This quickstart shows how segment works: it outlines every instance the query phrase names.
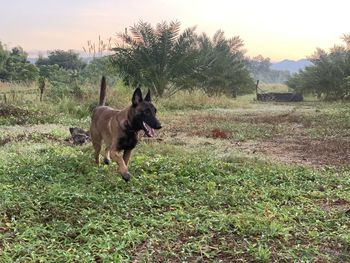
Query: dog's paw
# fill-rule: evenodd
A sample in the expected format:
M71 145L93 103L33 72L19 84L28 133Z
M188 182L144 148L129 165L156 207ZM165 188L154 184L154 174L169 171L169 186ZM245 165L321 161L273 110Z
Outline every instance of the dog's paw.
M126 181L124 182L128 182L131 178L131 175L128 171L127 173L123 173L122 176L122 178Z
M104 164L109 165L110 164L110 160L106 158L104 160Z

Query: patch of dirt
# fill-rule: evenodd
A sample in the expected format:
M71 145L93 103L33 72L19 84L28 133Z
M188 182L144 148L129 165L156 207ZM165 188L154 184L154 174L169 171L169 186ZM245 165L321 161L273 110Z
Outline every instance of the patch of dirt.
M252 153L260 153L269 156L276 160L288 163L316 166L344 166L350 164L350 138L345 137L317 139L304 138L300 137L300 138L287 139L283 138L276 139L257 142L258 141L250 142L244 142L239 145L245 152Z
M317 168L328 166L341 167L345 167L350 166L350 137L328 137L320 139L313 139L309 137L300 135L291 126L291 132L297 133L297 136L291 137L280 137L272 139L258 141L254 140L241 142L232 140L230 131L218 129L214 129L205 133L200 129L189 134L179 131L166 132L162 131L159 138L166 143L180 145L186 145L190 147L199 147L205 145L211 145L221 151L241 151L249 155L256 155L277 161L285 163L311 166Z
M321 252L329 256L332 260L331 262L350 262L350 250L348 246L344 244L340 243L335 243L331 244L325 244L319 248Z
M232 121L241 122L245 122L257 124L264 123L270 124L291 123L296 123L310 126L310 122L305 122L303 116L295 113L295 109L291 111L280 114L267 115L259 114L252 114L230 115L214 115L209 113L205 114L194 115L190 116L190 120L191 124L194 124L200 126L205 123L212 122L225 122Z
M59 125L47 124L43 125L38 125L12 126L1 128L0 133L0 147L12 142L31 141L36 143L49 140L49 141L69 144L72 145L81 145L85 143L90 141L90 137L89 132L77 127L69 128L65 126ZM60 138L54 135L54 131L58 130L65 130L70 132L70 136L65 139Z
M226 139L230 137L231 136L231 132L222 130L217 128L211 131L212 134L211 134L213 138L217 138Z
M14 137L9 136L4 138L0 138L0 146L2 146L7 145L5 144L15 141L13 142L24 141L30 141L39 142L43 140L44 139L60 142L61 140L50 134L20 134Z
M284 114L268 116L250 116L246 118L241 120L241 121L245 121L244 120L248 122L257 124L262 123L272 124L289 123L293 123L304 124L302 116L288 113ZM308 126L310 125L310 122L307 122Z
M217 128L215 128L210 131L206 131L201 129L193 131L190 132L189 135L193 135L195 136L208 138L221 139L228 139L231 137L232 133L231 131L224 130ZM173 135L172 137L174 137Z
M350 202L344 199L338 199L336 200L325 200L321 202L320 206L321 206L323 210L328 211L337 210L335 211L344 212L350 216Z

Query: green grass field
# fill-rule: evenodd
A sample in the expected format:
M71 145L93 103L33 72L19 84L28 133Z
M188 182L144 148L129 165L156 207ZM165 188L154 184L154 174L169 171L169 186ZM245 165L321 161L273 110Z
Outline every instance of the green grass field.
M134 178L126 184L116 172L116 165L94 166L90 142L80 147L64 141L69 135L68 128L74 126L88 128L90 120L88 110L93 101L76 102L64 100L51 105L46 102L16 103L12 106L0 105L0 262L350 262L350 105L343 103L304 102L299 104L257 103L249 96L236 99L206 97L199 92L192 94L182 93L171 99L156 100L163 127L155 140L142 138L134 153L129 167ZM122 100L126 107L129 94L125 91Z

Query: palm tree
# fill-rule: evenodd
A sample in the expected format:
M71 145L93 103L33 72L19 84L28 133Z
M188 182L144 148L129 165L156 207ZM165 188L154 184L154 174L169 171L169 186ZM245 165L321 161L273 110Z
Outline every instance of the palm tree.
M292 76L292 78L287 81L287 85L292 88L299 91L315 93L320 99L322 97L327 100L342 99L350 99L350 51L349 47L350 39L349 35L344 35L343 39L346 45L335 46L328 52L318 48L313 55L308 58L314 64L300 71L299 73Z
M170 95L181 89L191 87L193 83L193 77L196 66L196 61L197 53L195 27L189 28L180 33L180 23L176 21L158 23L154 29L149 23L141 21L130 28L130 34L126 32L118 35L124 43L113 49L115 53L112 57L112 61L119 69L123 76L125 82L132 85L143 85L151 89L157 96Z
M235 96L239 93L243 93L251 90L254 85L245 64L244 59L243 41L238 36L230 39L226 39L223 31L218 30L211 39L204 33L198 37L199 53L199 58L197 74L196 73L197 86L201 88L208 94L216 95L220 93L224 93Z

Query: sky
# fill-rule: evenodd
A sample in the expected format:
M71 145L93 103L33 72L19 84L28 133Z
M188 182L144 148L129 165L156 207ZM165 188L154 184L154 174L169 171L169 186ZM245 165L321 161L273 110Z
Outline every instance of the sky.
M238 36L244 41L246 54L251 57L261 55L275 61L286 59L297 60L311 55L318 47L327 50L337 44L342 44L341 35L350 33L350 1L344 0L287 0L243 0L239 1L231 0L0 0L0 41L10 47L21 46L32 56L37 56L39 52L44 55L47 50L64 49L72 49L83 52L81 47L87 47L87 40L98 43L98 36L105 40L111 37L116 40L117 34L141 20L155 25L160 22L178 20L181 24L182 30L188 27L197 26L196 33L204 32L211 36L219 29L223 30L227 38Z

